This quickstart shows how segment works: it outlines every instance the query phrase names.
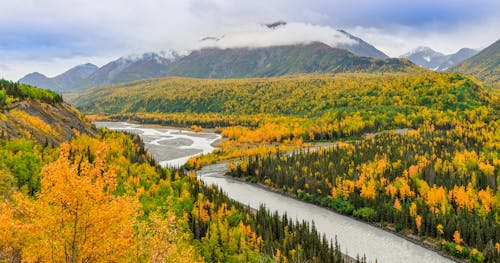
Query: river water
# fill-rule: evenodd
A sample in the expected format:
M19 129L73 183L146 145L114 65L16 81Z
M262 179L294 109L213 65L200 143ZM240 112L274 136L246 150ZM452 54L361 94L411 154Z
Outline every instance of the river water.
M353 257L366 255L370 262L402 262L406 263L429 262L454 262L435 252L415 244L405 239L370 225L333 212L328 209L323 208L290 198L280 194L263 189L254 185L224 176L226 170L226 164L222 163L204 167L197 173L199 178L207 184L212 184L218 186L231 198L253 208L257 208L264 203L268 209L277 211L281 214L287 213L290 218L295 218L302 220L314 221L319 232L325 233L328 239L333 239L337 237L343 252ZM213 143L221 137L213 133L197 133L172 129L154 128L145 128L135 124L107 122L97 122L95 126L104 127L116 130L123 130L140 134L145 144L146 149L150 151L158 162L164 166L175 166L182 165L189 157L202 152L206 153L214 150Z
M190 157L203 153L210 153L215 149L214 145L217 140L221 139L221 135L213 133L194 132L183 130L167 128L148 128L140 125L123 122L93 122L98 127L104 127L113 130L125 131L131 133L139 134L144 142L146 150L148 150L159 164L164 167L178 167L184 165Z

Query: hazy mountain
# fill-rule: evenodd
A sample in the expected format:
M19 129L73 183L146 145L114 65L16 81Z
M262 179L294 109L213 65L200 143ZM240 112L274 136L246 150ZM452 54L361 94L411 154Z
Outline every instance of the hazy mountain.
M477 54L465 60L451 68L450 71L455 71L459 72L473 75L487 84L495 88L500 88L500 39Z
M42 74L37 72L33 72L33 73L28 74L19 80L20 83L28 84L34 86L45 89L56 90L60 89L59 88L58 84L51 78L49 78Z
M277 76L291 74L321 72L386 71L405 71L415 66L407 60L395 59L378 59L358 56L344 49L334 48L319 42L309 44L293 45L258 48L233 48L229 49L207 48L195 51L171 64L165 75L172 75L202 78L226 78L259 77Z
M127 82L136 80L175 75L179 76L203 78L232 78L277 76L291 74L322 72L341 72L406 71L416 67L410 61L399 59L379 59L356 55L344 49L335 48L320 42L316 42L308 44L277 46L257 48L204 48L183 56L175 52L161 53L148 53L136 56L122 57L99 68L91 64L87 64L76 67L52 79L48 78L40 74L36 75L31 74L20 80L22 82L48 88L61 93L69 93L80 92L92 87L108 84Z
M127 82L140 79L144 79L164 76L166 71L169 66L179 55L173 52L171 53L147 53L137 56L122 57L103 66L91 75L80 85L80 89L83 89L95 86L114 83Z
M414 63L423 67L431 69L437 71L443 71L462 61L475 55L478 51L472 49L466 48L462 48L457 52L453 54L446 55L435 51L428 47L419 47L414 50L407 53L401 56L408 59Z
M77 66L53 78L49 78L39 73L31 73L19 80L19 82L53 90L60 93L69 93L80 92L90 87L113 83L124 82L141 79L163 76L169 64L179 56L176 52L163 52L161 53L146 53L141 55L122 57L105 65L100 68L92 64L86 64Z
M57 82L62 89L63 92L65 88L69 90L70 89L77 86L80 82L88 77L99 69L96 65L89 63L77 66L65 72L64 73L53 78L55 82Z
M31 73L19 80L19 82L55 91L59 93L68 93L80 91L78 87L82 81L86 79L99 68L93 64L87 63L88 64L79 65L70 69L67 71L53 78L49 78L42 74L35 72L36 73Z
M389 58L388 56L381 51L377 49L373 46L360 38L354 36L347 32L343 30L338 30L338 31L346 36L350 39L355 41L357 43L353 44L337 44L336 47L341 48L348 50L353 53L360 56L374 57L377 58Z

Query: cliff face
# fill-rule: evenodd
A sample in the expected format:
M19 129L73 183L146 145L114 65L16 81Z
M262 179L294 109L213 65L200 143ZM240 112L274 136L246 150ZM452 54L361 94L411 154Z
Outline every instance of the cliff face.
M77 134L83 134L94 135L96 131L88 121L86 121L82 114L68 103L50 103L34 100L24 100L12 103L7 109L0 113L0 137L6 139L20 138L21 137L33 139L42 143L53 145L69 140Z

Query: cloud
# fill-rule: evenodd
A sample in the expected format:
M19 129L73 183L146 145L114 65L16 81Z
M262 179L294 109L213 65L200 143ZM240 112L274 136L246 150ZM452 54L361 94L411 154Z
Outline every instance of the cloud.
M245 47L259 47L308 43L316 41L320 41L332 46L339 44L352 44L355 42L331 27L300 23L290 23L273 29L268 28L264 25L253 24L226 34L213 40L204 41L200 42L198 47L218 47L222 48Z
M478 47L487 45L500 37L499 33L493 31L500 23L500 1L482 0L471 1L463 0L423 0L419 1L401 0L358 0L354 1L336 0L277 0L255 1L231 0L103 0L24 0L20 1L0 0L2 11L0 18L0 60L13 70L7 71L0 68L0 74L13 79L18 78L32 70L31 65L44 65L36 71L53 72L55 68L72 67L69 63L78 58L82 59L79 63L92 62L97 64L105 58L116 58L126 54L170 49L185 50L199 47L201 37L227 35L219 44L227 47L244 45L259 46L265 43L279 44L311 41L315 38L332 43L346 40L336 37L335 29L342 28L366 40L390 55L396 56L415 46L428 45L444 53L464 46ZM267 31L259 25L272 22L282 19L290 23L288 27L278 29L273 32Z

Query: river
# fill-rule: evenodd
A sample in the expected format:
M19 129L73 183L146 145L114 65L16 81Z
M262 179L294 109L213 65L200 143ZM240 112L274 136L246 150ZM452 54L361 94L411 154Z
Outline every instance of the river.
M204 167L197 173L199 178L208 184L218 185L228 196L237 201L254 208L258 208L261 204L265 204L268 209L277 211L281 214L287 213L289 217L301 220L314 221L319 232L326 234L327 238L332 239L337 238L343 252L353 257L365 254L370 262L402 262L406 263L429 262L454 262L449 259L440 255L436 252L417 245L401 237L349 217L332 212L331 210L297 200L224 175L227 170L225 163L221 163ZM123 130L140 134L145 143L146 149L150 151L158 162L164 166L181 165L191 156L204 152L209 152L214 149L213 143L221 137L213 133L197 133L173 129L153 128L147 128L127 123L99 122L95 126L104 127L116 130Z

